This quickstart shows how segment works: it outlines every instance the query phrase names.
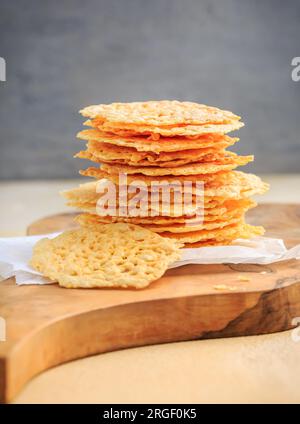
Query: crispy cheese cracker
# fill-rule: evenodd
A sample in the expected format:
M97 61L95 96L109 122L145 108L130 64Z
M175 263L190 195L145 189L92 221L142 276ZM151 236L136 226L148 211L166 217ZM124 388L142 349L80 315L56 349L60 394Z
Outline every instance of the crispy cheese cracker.
M255 158L252 156L241 156L230 154L232 152L227 152L228 156L225 156L219 160L205 163L194 163L173 168L144 167L135 167L124 165L116 165L112 166L108 164L103 164L101 169L109 174L123 173L124 174L142 174L150 176L160 176L173 175L177 176L186 175L211 174L226 170L232 170L238 166L245 165Z
M151 152L139 152L132 148L121 147L93 141L89 141L87 144L87 149L76 154L74 157L90 160L97 163L120 164L132 166L147 166L170 167L175 167L199 161L206 162L221 160L225 153L224 149L218 149L214 147L190 150L184 150L177 152L162 153L158 154Z
M238 130L244 126L243 122L237 121L225 124L220 124L190 125L184 125L177 127L158 127L143 125L138 125L120 124L108 122L103 123L96 119L94 119L91 124L95 127L102 131L112 133L122 137L128 137L144 135L154 136L157 135L165 137L174 137L181 136L188 137L212 134L226 134L232 131Z
M221 134L207 134L196 137L161 137L155 138L151 135L147 136L137 136L126 137L115 134L102 131L96 128L80 131L77 135L77 137L83 140L104 143L117 146L133 148L140 152L153 152L158 154L164 152L178 152L182 150L187 150L207 148L214 148L216 147L221 149L226 148L236 143L240 139ZM90 126L94 125L92 121L87 121L85 124Z
M30 263L32 267L60 285L69 288L77 288L108 287L115 288L120 287L124 288L131 287L139 289L147 286L153 281L161 277L171 263L180 258L179 248L183 245L179 242L161 237L157 234L144 228L130 224L104 224L100 227L84 228L68 231L52 239L44 238L35 245L32 258Z
M113 122L121 124L149 125L158 126L195 125L200 125L213 123L216 124L224 124L240 120L239 116L233 114L232 112L201 104L186 101L182 102L175 100L164 100L160 101L137 102L125 103L119 103L92 105L85 108L80 111L83 116L94 119L95 118L105 122Z
M264 231L263 227L250 225L243 222L240 222L233 224L212 230L207 230L193 231L186 233L178 233L164 232L159 234L162 236L178 240L184 243L194 243L198 242L203 241L213 240L217 242L219 241L223 242L224 241L231 242L236 239L241 238L249 238L254 236L263 235Z

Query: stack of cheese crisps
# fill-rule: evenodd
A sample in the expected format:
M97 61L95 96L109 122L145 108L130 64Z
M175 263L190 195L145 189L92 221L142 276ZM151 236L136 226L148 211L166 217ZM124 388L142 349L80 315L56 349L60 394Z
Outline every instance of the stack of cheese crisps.
M78 208L84 212L77 218L82 227L101 225L114 222L124 222L141 225L165 237L177 239L187 247L230 244L233 240L263 234L263 228L251 226L245 222L245 212L257 205L249 196L264 193L269 187L256 176L234 170L239 166L244 165L253 160L253 156L240 156L226 149L239 140L226 135L231 131L239 129L243 126L239 117L228 111L191 102L167 101L151 101L147 102L119 103L89 106L81 110L81 114L88 119L84 124L89 127L78 134L79 138L87 141L86 150L79 152L76 157L92 160L96 165L81 171L82 175L95 178L94 180L64 193L69 205ZM136 194L131 191L125 191L119 175L126 175L126 183L132 186L142 182L148 200L139 214L124 213L124 208ZM97 205L102 195L99 187L108 182L115 184L117 197L116 208L108 208L100 214ZM151 203L154 187L174 186L167 205L160 197L158 206ZM183 201L183 197L177 196L178 182L189 192L189 203ZM199 216L199 181L203 188L201 220Z

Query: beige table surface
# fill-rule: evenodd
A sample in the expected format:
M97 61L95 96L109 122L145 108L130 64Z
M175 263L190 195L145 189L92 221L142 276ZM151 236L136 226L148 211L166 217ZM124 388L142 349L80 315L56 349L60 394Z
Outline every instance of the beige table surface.
M155 402L160 403L193 402L197 403L234 402L257 403L300 402L300 329L293 330L296 337L292 337L292 331L264 336L258 336L176 343L131 349L99 355L65 364L47 371L31 381L15 399L15 403L146 403ZM56 192L78 184L78 180L4 182L0 183L1 210L0 215L0 236L22 235L30 222L43 216L68 210ZM263 178L270 182L272 187L269 193L263 197L263 201L300 203L300 175L268 175Z

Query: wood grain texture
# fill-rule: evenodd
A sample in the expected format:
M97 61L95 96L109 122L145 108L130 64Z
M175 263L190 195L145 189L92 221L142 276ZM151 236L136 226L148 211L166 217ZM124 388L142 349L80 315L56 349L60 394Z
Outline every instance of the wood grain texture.
M7 342L0 342L0 397L2 402L10 401L30 378L46 369L67 361L98 353L136 346L174 341L270 333L292 328L292 318L300 315L300 262L295 260L264 266L247 264L235 265L189 265L168 271L165 276L144 290L118 289L64 289L57 285L35 286L16 286L13 279L0 283L0 315L7 321ZM251 212L249 221L265 225L269 235L284 237L290 247L300 242L300 205L272 205L260 206ZM28 234L34 234L60 230L74 226L72 213L42 219L29 227ZM228 287L224 290L216 290L215 286L221 284ZM241 274L249 281L240 281Z

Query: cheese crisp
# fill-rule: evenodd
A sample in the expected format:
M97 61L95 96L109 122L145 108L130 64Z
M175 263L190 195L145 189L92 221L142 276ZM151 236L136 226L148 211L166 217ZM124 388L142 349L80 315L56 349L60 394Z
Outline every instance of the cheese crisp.
M159 154L165 152L178 152L182 150L210 148L226 148L236 143L239 139L235 137L233 138L223 134L208 134L191 137L161 137L158 135L142 136L144 135L128 136L126 137L103 131L94 128L81 131L77 134L78 138L83 140L104 143L117 146L133 148L139 152L152 152ZM86 125L92 126L93 125L92 121L86 121Z
M88 106L79 112L84 116L90 118L97 118L109 122L117 122L121 124L128 124L162 126L173 126L185 124L194 125L201 125L210 123L219 124L224 124L240 120L240 117L230 112L213 107L188 101L182 102L175 100L166 100L162 101L135 102L127 103L114 103L107 105L104 104Z
M160 135L165 137L182 136L196 136L213 133L220 134L224 134L242 127L243 123L239 121L240 117L229 111L222 110L217 108L192 102L166 101L133 102L131 103L113 103L109 105L104 104L88 106L80 111L83 116L89 118L89 124L94 127L102 131L127 137L138 135Z
M124 288L131 287L139 289L145 287L162 276L165 272L169 265L180 258L179 248L183 245L178 241L164 238L149 230L132 224L118 223L67 231L52 239L44 238L35 245L32 258L30 263L32 267L60 285L69 288L86 288L99 287Z

